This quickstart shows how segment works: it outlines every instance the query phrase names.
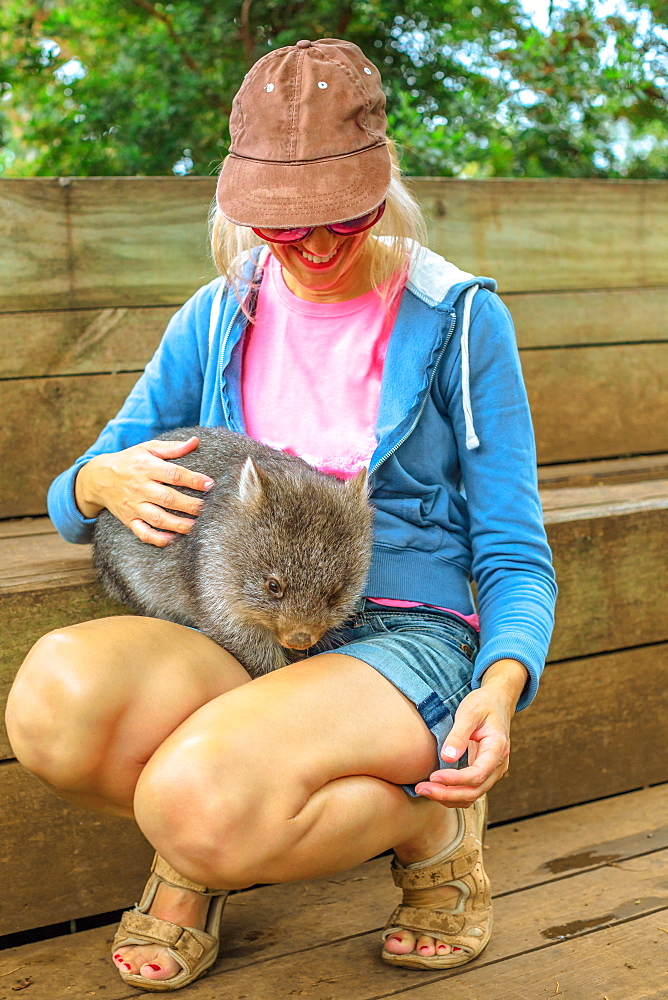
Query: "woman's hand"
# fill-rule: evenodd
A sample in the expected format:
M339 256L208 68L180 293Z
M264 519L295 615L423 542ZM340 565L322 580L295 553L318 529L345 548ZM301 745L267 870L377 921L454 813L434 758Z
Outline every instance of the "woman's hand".
M490 789L507 771L510 748L510 725L518 701L528 677L526 668L514 659L497 660L485 671L480 688L472 691L462 701L455 715L454 725L440 754L445 761L457 761L469 746L469 740L473 745L469 751L469 765L461 769L448 768L432 772L429 781L416 784L416 792L450 807L465 808Z
M179 458L192 451L199 445L199 438L193 437L186 441L153 440L113 453L96 456L80 469L75 482L75 497L77 505L84 517L93 518L105 507L124 524L142 541L163 547L176 537L175 533L188 534L195 521L169 513L165 508L181 511L196 517L202 509L203 500L182 493L172 487L181 486L202 491L210 490L215 483L208 477L167 461L171 458Z

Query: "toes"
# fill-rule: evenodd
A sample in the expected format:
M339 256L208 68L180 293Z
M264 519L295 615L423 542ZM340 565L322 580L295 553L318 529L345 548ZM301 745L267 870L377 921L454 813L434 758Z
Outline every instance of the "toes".
M384 946L386 951L393 954L406 954L414 951L416 940L415 934L405 930L394 933L386 938Z
M146 963L140 967L139 974L148 979L161 980L171 978L175 975L179 968L178 965L176 971L172 968L165 968L157 963Z
M423 957L430 957L434 955L436 951L434 938L426 936L420 936L417 942L415 949L416 953Z
M120 971L133 974L138 974L148 979L162 980L171 978L180 972L180 967L171 956L163 952L157 955L152 951L141 950L135 946L121 949L113 954L113 961Z

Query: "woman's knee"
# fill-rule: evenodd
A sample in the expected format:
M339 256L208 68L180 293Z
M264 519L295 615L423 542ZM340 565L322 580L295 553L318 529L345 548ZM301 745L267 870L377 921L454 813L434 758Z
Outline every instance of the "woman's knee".
M6 726L12 748L20 762L29 770L56 786L79 775L93 764L94 746L105 740L104 716L110 717L116 707L100 692L99 675L91 669L91 660L95 655L88 633L78 625L52 631L39 639L29 652L18 672L8 698L6 713Z
M294 813L308 798L307 791L289 777L276 774L257 762L249 751L255 743L256 734L249 734L248 740L223 746L217 741L215 763L204 739L188 739L179 744L172 742L168 753L164 747L148 762L138 780L134 802L135 818L143 833L177 870L196 881L210 883L215 872L221 887L241 888L263 880L263 873L270 869L272 860L290 848Z

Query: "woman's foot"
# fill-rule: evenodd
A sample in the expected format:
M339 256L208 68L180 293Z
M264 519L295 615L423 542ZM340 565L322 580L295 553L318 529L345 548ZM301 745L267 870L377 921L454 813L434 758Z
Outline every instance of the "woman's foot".
M435 804L435 809L428 825L419 839L411 841L409 845L402 845L395 849L395 854L402 865L406 866L432 858L443 851L450 843L454 844L459 832L459 823L457 811ZM405 929L388 936L384 944L385 950L392 954L407 954L414 951L425 957L461 952L461 949L446 944L427 935L420 936L409 930ZM456 907L461 894L456 887L443 886L437 890L431 889L425 890L431 894L438 893L438 902L433 902L440 909L450 909Z
M155 897L148 911L150 915L169 921L181 927L190 927L204 929L211 900L211 896L205 896L196 892L162 883L157 888ZM168 952L166 946L143 944L123 946L114 951L113 960L118 967L129 974L139 974L148 979L161 980L170 979L181 971L181 967Z
M421 838L396 848L391 868L394 881L402 890L403 898L384 927L382 957L387 963L414 968L448 968L464 964L477 956L489 942L492 926L491 894L482 859L482 844L486 821L486 797L482 796L471 808L457 810L434 806L441 814L430 812L426 817L427 825Z

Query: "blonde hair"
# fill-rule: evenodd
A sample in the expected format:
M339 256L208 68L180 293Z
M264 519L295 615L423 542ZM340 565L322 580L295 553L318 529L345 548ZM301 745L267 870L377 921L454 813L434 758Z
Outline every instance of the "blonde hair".
M371 250L369 275L372 287L380 296L385 306L389 307L400 279L408 254L414 260L427 243L427 231L422 209L402 180L396 141L387 136L387 144L391 162L391 177L384 214L370 232L368 243ZM259 282L247 282L242 273L242 266L251 248L264 243L249 226L240 226L228 220L219 209L214 197L209 214L209 234L212 259L218 271L232 287L244 313L252 323L254 318L241 298L239 287L242 281L252 290L259 288Z

